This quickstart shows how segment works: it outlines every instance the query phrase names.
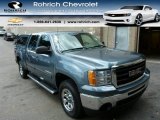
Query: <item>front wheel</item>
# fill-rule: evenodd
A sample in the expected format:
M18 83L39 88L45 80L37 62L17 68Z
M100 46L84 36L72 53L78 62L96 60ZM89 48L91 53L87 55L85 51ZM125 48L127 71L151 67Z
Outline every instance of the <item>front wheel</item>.
M20 76L24 79L27 79L28 78L27 73L28 75L28 72L23 66L20 60L18 64L19 68L19 72Z
M83 116L83 108L81 104L80 95L75 85L75 83L74 85L71 81L70 83L70 80L67 80L63 82L60 85L59 89L60 93L59 94L61 103L63 108L67 115L68 115L73 118L79 118Z
M159 17L158 13L156 13L154 21L157 22L159 22Z
M135 25L140 26L142 24L143 20L143 16L140 14L139 13L136 17L135 21Z

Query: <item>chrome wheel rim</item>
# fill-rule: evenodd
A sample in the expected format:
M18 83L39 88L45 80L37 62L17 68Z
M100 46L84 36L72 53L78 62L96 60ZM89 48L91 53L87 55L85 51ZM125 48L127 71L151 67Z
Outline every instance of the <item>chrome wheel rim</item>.
M23 74L23 69L21 64L19 64L19 72L22 77Z
M155 17L156 21L159 21L159 16L160 15L156 14L156 19Z
M136 25L141 25L143 20L142 16L140 15L138 15L135 20Z
M74 107L74 101L73 96L70 91L71 90L66 89L63 89L62 91L61 98L62 96L62 101L64 106L67 111L73 111Z

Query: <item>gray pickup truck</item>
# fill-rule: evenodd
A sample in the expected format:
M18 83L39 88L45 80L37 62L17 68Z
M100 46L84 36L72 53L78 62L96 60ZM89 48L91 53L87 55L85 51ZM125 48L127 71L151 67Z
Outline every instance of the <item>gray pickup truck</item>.
M53 94L59 93L61 103L64 110L70 117L76 118L81 117L84 112L84 108L95 110L107 110L116 106L119 106L130 103L140 97L148 86L148 81L150 77L150 71L146 67L146 61L143 55L132 52L121 51L114 49L110 49L104 46L97 37L88 33L84 32L45 32L41 33L37 33L27 36L28 40L23 44L15 44L15 54L16 62L18 63L20 76L23 78L28 78L28 77L48 91ZM18 39L22 39L21 37Z

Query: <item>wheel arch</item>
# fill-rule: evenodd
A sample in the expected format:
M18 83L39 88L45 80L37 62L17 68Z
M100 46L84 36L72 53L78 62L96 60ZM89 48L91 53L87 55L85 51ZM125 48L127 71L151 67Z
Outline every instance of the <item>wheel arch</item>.
M138 13L137 16L140 15L142 16L142 19L143 17L142 13Z
M56 72L55 79L55 83L58 90L60 85L63 81L65 81L66 80L74 84L78 91L79 91L78 83L76 81L72 76L67 75L63 73L59 73L61 72L57 73Z
M19 61L22 59L18 56L16 56L16 61L19 65Z

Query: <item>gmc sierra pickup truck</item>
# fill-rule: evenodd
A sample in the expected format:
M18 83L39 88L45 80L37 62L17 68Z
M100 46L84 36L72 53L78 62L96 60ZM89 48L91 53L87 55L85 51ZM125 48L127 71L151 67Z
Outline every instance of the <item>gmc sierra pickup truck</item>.
M146 67L146 61L143 55L132 52L123 51L114 49L110 49L106 47L102 44L98 38L91 34L84 32L43 32L41 33L37 33L27 36L28 40L23 45L17 44L15 46L15 54L16 62L18 63L20 76L25 79L29 77L32 80L41 86L48 91L53 94L59 93L61 103L64 110L70 117L76 118L81 117L84 112L84 108L95 110L106 110L114 107L119 105L123 105L131 102L141 96L147 87L150 76L150 71Z

